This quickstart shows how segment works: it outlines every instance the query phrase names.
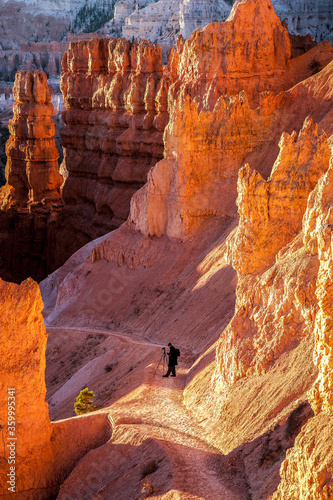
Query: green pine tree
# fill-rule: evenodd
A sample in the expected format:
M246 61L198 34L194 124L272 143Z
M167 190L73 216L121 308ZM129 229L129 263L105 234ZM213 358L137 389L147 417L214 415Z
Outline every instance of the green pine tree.
M76 414L79 415L91 412L95 410L97 408L93 403L94 394L93 391L89 391L88 388L82 389L79 395L76 399L76 403L74 405L74 409Z

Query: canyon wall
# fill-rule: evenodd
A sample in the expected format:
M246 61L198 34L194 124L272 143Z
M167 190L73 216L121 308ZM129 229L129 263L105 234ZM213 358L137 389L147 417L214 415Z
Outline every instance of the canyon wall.
M67 110L63 114L65 126L62 132L62 142L64 149L64 164L69 174L63 189L63 198L66 204L59 220L59 231L64 231L66 243L73 246L67 252L68 257L83 244L116 228L125 221L128 216L131 196L146 182L148 172L163 156L163 133L168 117L166 105L166 79L163 75L160 47L143 41L131 43L123 39L110 40L94 39L71 44L64 58L61 85Z
M216 23L194 33L186 42L181 38L160 75L160 109L169 120L164 132L164 158L149 171L147 184L133 195L129 219L121 228L85 246L41 285L47 308L47 321L58 333L62 327L101 329L106 332L126 332L126 339L142 339L163 345L170 340L181 347L182 355L179 373L186 387L183 401L198 423L201 437L219 452L209 456L221 485L226 470L240 482L232 487L236 497L240 483L245 486L238 498L309 498L328 499L332 495L331 410L332 395L331 318L331 195L333 118L332 95L333 49L329 43L315 44L306 39L295 58L293 42L268 1L247 0L236 5L226 23ZM145 400L138 418L138 398L131 393L134 381L118 408L120 424L146 423L147 436L156 435L151 429L157 411L147 408L147 389L159 383L151 379L139 390ZM91 112L90 103L110 102L113 109L123 111L133 101L124 97L114 101L115 86L103 87L99 78L93 92L70 91L67 105ZM87 69L78 57L73 82L89 90L100 70ZM93 458L86 456L62 490L74 492ZM115 480L128 492L125 478L112 479L107 465L94 492L111 490ZM85 55L90 67L106 65L110 59ZM86 122L82 121L82 148L87 147ZM92 42L102 55L107 41ZM168 394L181 393L178 386L165 386ZM73 46L73 53L80 46L90 55L93 50L84 44ZM71 86L71 71L65 72L64 85ZM73 142L78 129L72 126ZM186 484L186 493L194 491ZM123 39L118 46L127 47Z
M222 413L230 407L233 390L250 380L270 379L270 373L277 374L284 360L298 351L299 362L306 345L308 352L313 352L312 370L302 384L294 383L285 400L285 406L294 398L300 403L305 397L311 404L314 414L304 426L287 453L280 470L281 482L271 498L295 500L300 498L329 499L333 494L331 439L332 378L331 329L332 316L331 299L331 275L332 252L331 237L332 177L332 128L327 119L331 119L332 88L329 83L332 73L332 62L316 78L312 77L301 85L308 89L310 101L319 91L321 106L329 105L321 122L328 132L328 137L307 117L299 134L283 134L279 143L280 152L267 181L248 165L239 171L237 204L240 217L238 228L229 243L233 264L238 274L235 315L221 335L216 351L216 369L213 387L219 394L219 409ZM303 370L311 370L311 359L303 360ZM282 406L276 411L284 411ZM282 383L279 390L284 390ZM228 427L224 420L223 427Z

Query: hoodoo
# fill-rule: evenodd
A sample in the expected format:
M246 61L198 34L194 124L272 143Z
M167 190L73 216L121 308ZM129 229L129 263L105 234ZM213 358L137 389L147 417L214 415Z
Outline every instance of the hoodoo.
M126 220L129 213L131 196L146 182L148 172L163 156L163 132L169 116L165 104L166 98L165 79L163 75L161 48L145 41L131 43L124 39L93 39L71 44L63 60L64 71L62 75L61 85L67 110L64 113L65 126L62 133L62 141L64 148L64 160L68 175L63 192L65 207L59 222L59 230L63 235L62 244L68 245L68 257L83 244L119 227Z
M13 95L16 102L14 106L14 117L9 123L9 130L11 135L6 147L7 158L6 175L7 184L0 192L2 209L6 210L13 204L21 208L27 208L32 205L39 204L46 206L61 200L61 186L63 179L59 172L58 160L59 156L54 140L55 128L54 123L51 117L54 112L45 72L39 71L31 72L22 70L17 73L13 90Z
M18 282L30 276L40 281L52 267L53 257L48 248L48 234L62 207L61 186L63 179L59 172L58 160L59 156L54 139L55 127L52 119L53 109L46 74L40 71L22 71L17 72L13 92L16 102L14 106L14 117L9 123L10 137L7 144L6 184L0 190L0 218L2 233L6 236L0 240L1 260L0 264L1 276L5 279Z

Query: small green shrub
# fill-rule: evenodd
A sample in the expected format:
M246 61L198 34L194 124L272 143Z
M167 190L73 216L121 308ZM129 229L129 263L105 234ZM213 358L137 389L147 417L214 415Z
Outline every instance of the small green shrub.
M79 415L91 412L95 410L97 408L93 403L94 394L93 391L89 391L88 388L84 388L76 399L76 403L74 405L74 409L76 414Z
M107 372L111 372L113 368L113 365L111 364L107 364L104 369L106 373Z

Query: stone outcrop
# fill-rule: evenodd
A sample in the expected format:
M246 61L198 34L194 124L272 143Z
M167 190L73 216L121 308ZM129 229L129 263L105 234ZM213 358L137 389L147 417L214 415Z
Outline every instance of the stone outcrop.
M284 132L279 143L280 153L273 167L270 177L265 181L259 173L251 169L249 165L242 168L238 178L238 194L237 203L240 219L234 243L233 266L240 274L254 274L261 273L271 267L278 252L298 234L302 226L302 219L306 209L308 196L316 185L320 176L327 171L331 153L325 132L319 136L317 125L313 123L312 119L308 118L298 136L295 131L291 136ZM273 237L279 233L279 238Z
M224 21L228 17L231 8L230 3L223 0L214 0L210 2L203 0L183 0L179 2L180 32L186 41L195 29L201 29L210 23Z
M328 105L325 117L320 117L329 137L318 129L311 119L306 119L300 133L283 134L280 143L280 152L267 181L247 164L239 173L237 201L240 219L238 228L229 240L233 264L238 274L235 315L222 334L217 348L214 387L220 394L219 409L223 415L233 406L231 394L252 381L269 380L270 373L278 373L285 360L291 353L304 350L306 344L313 352L313 365L315 369L302 384L309 389L307 395L315 415L305 425L287 453L280 470L281 481L272 498L276 500L295 500L300 498L329 499L333 494L331 440L331 417L333 397L332 377L333 373L331 332L332 328L332 281L331 277L332 259L331 229L332 187L332 154L330 149L332 129L329 123L331 112ZM321 96L321 107L332 102L332 93L327 83L332 76L332 62L322 72L289 92L289 96L308 90L312 99L318 91ZM284 405L295 397L291 388ZM302 369L311 370L309 359ZM227 425L223 423L225 433Z
M173 43L177 40L170 37L163 37L164 27L172 17L176 23L176 28L175 33L179 34L179 7L180 3L179 0L158 0L160 1L150 3L144 8L139 10L137 9L124 20L124 25L122 29L122 35L129 40L136 39L147 39L152 42L159 42L163 50L165 56Z
M132 44L124 39L109 40L103 39L94 39L88 42L79 42L71 45L64 59L64 71L61 84L67 109L64 113L65 126L62 132L62 142L64 147L65 165L68 171L68 177L63 189L63 196L66 206L63 212L64 222L67 228L72 225L74 231L81 233L84 243L118 227L128 216L131 196L146 182L148 170L163 157L163 133L168 117L165 103L167 90L163 73L160 48L145 41Z
M302 248L302 240L298 235L302 228L302 219L306 210L308 196L316 185L321 175L327 171L331 155L325 133L319 135L317 128L311 119L307 119L297 138L297 133L283 135L280 142L280 153L273 167L271 175L266 182L256 171L247 166L239 171L237 204L240 216L239 226L232 242L232 261L239 278L235 316L223 333L217 352L217 364L221 377L221 385L226 386L247 375L255 373L260 374L273 364L288 346L310 334L314 326L315 314L317 310L315 297L318 262Z
M299 0L292 2L289 0L273 0L272 3L278 15L282 20L287 22L289 31L294 34L306 35L308 33L319 42L326 40L333 41L333 17L332 6L329 0L309 0L305 1Z
M331 364L331 222L330 149L332 142L332 47L328 44L298 45L299 55L291 54L297 48L266 0L238 2L225 25L215 24L193 34L187 42L181 38L159 80L161 111L171 118L164 132L165 157L149 172L147 184L134 195L128 224L82 248L41 286L47 303L47 320L59 333L62 327L94 329L108 338L126 332L126 342L138 335L154 342L176 341L183 353L190 346L192 359L179 370L186 386L184 402L200 424L200 438L214 445L214 452L201 463L218 463L223 472L221 452L230 476L239 479L238 485L228 483L232 495L257 500L264 498L328 498L332 495L331 482ZM91 108L101 101L125 118L139 108L126 94L115 102L112 84L104 87L94 64L106 67L110 58L87 56L89 70L79 59L74 74L82 89L94 88L94 92L69 92L68 104L94 117ZM156 384L149 376L141 384L133 373L138 393L132 392L132 385L126 386L124 400L119 402L118 389L100 377L97 385L123 425L145 427L148 436L157 435L155 406L146 391ZM82 485L82 494L110 494L116 481L130 498L134 487L118 476L104 458L110 454L108 445L83 459L61 490L61 494L74 495L83 477L91 477L91 461L97 458L104 470L96 485ZM53 387L54 412L61 412L70 403L66 402L66 388ZM217 498L210 490L207 495L181 480L182 492ZM110 42L94 42L95 52L86 45L86 54L106 54L103 47ZM198 449L192 444L180 450L185 457L189 448L198 459ZM63 85L75 87L69 70ZM233 316L235 277L238 273L235 312ZM172 395L179 391L168 384L166 391ZM80 130L85 138L82 148L87 144L85 124ZM262 59L257 60L257 44L262 48ZM162 427L164 443L171 436ZM237 186L238 190L239 225L236 210ZM110 379L116 384L116 369L112 371ZM105 396L110 387L117 395ZM81 382L77 372L73 383ZM192 432L192 425L186 426L186 432ZM98 369L103 371L104 356ZM314 434L317 426L323 435ZM139 394L146 400L140 405ZM101 345L96 354L104 353Z
M6 476L10 471L9 457L15 458L13 463L15 474L16 491L29 490L34 483L36 488L46 486L43 480L37 481L38 473L45 477L50 474L53 465L50 463L51 447L50 439L52 434L51 424L48 415L48 407L45 401L46 390L44 378L45 362L45 354L47 335L41 313L43 306L38 285L30 279L26 281L20 286L0 281L1 327L2 338L1 347L1 356L3 361L1 365L1 423L9 422L8 415L12 415L10 420L14 422L15 430L4 424L1 430L2 435L1 466L1 496L5 494L10 495ZM8 442L13 442L12 450L7 446ZM30 455L30 460L25 459Z
M48 406L45 401L46 391L44 374L45 370L45 353L47 336L42 315L43 304L38 285L29 278L21 286L0 280L0 318L2 339L0 351L2 360L0 381L1 395L1 417L0 494L3 499L11 498L14 491L21 500L31 498L44 499L56 494L60 485L66 477L77 460L90 449L104 443L108 437L108 422L105 414L97 414L88 418L51 423L48 412Z
M115 12L113 20L107 23L101 31L104 35L115 36L124 36L130 40L135 37L157 41L161 44L165 57L170 46L176 46L177 36L181 33L185 40L189 38L195 29L201 29L210 23L224 21L228 16L234 2L221 0L208 1L204 0L175 0L171 2L159 0L154 3L150 0L141 0L137 3L133 0L119 0L115 6ZM319 42L326 40L333 41L333 23L332 12L328 0L321 2L313 0L307 2L297 1L292 3L288 0L273 0L272 4L279 18L288 25L291 34L305 36L309 34Z
M165 158L150 171L147 184L132 199L130 219L134 226L146 235L167 235L171 237L184 238L192 234L203 221L212 216L217 217L235 216L236 182L238 171L249 158L254 158L265 176L273 165L267 157L268 142L271 152L275 146L277 135L285 130L286 123L276 119L274 108L287 117L287 108L291 97L281 93L312 74L312 64L315 58L321 59L320 67L331 61L333 54L331 45L319 46L295 59L291 59L291 43L287 31L281 24L268 0L260 2L248 0L235 5L226 23L208 25L205 29L196 32L185 42L179 39L177 51L171 53L169 65L173 67L176 75L175 82L170 88L168 100L168 110L170 118L164 137ZM245 37L247 44L241 43Z
M318 500L331 498L333 494L333 482L331 472L333 466L332 449L332 430L333 378L332 331L333 312L332 307L332 293L333 285L331 273L332 265L332 208L333 164L332 159L329 169L320 179L316 187L309 196L307 209L303 220L304 242L309 253L319 260L319 268L317 276L315 293L318 303L318 311L315 319L314 330L315 345L314 354L314 363L318 369L318 376L309 393L309 400L316 415L304 427L296 440L294 447L288 451L287 456L281 467L281 482L278 489L273 496L273 500L307 498Z

